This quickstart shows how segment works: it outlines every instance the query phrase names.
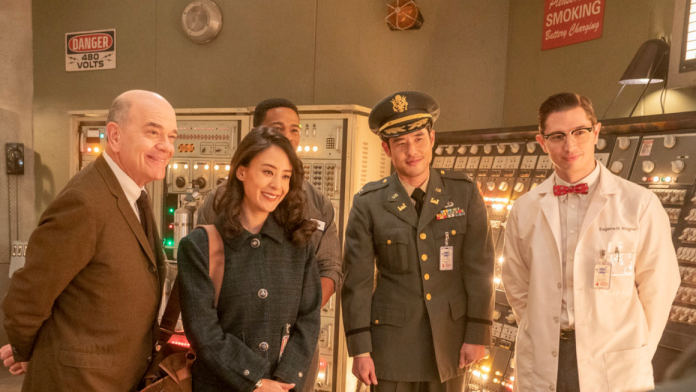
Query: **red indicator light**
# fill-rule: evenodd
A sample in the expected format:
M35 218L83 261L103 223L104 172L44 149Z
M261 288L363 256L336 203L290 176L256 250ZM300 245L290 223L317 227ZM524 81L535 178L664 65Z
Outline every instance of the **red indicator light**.
M169 229L173 229L174 227L174 225L173 224L169 224Z
M170 338L168 342L170 344L172 344L177 346L189 348L190 344L187 339L185 335L173 334Z

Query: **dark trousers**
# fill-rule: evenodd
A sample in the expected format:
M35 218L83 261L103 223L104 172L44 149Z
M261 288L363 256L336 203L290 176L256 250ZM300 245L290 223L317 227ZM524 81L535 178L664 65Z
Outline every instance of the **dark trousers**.
M420 382L403 382L378 379L378 385L371 385L370 390L372 392L462 392L464 389L464 375L460 376L442 383L440 381Z
M576 341L574 337L571 339L560 339L557 384L556 392L580 392L578 373L578 369L576 349Z

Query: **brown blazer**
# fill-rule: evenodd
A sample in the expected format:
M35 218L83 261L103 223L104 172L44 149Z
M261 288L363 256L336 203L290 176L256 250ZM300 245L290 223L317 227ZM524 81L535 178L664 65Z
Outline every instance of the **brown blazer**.
M16 361L30 361L22 391L132 391L148 366L156 337L156 319L161 296L165 268L164 255L159 247L156 257L150 248L147 238L117 179L101 155L97 160L75 176L48 207L30 238L25 266L13 275L8 293L2 304L5 315L4 324Z

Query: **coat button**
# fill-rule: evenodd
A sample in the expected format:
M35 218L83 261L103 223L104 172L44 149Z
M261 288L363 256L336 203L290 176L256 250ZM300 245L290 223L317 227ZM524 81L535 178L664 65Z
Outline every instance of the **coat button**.
M376 319L374 322L375 324L379 324L379 320Z
M559 318L558 317L554 317L554 322L557 323L559 322Z
M451 235L456 235L456 230L451 230Z
M269 347L268 343L266 342L261 342L259 345L259 349L262 351L267 351Z
M260 245L260 240L257 238L255 238L251 240L251 244L252 248L258 248Z
M303 373L301 372L299 372L298 375L298 377L302 378L303 377Z
M444 172L446 171L442 170L439 172L443 175L446 173Z
M425 275L424 273L424 278L426 281L429 280L430 277L428 273L426 273Z
M246 369L243 371L243 375L245 376L249 376L250 373L248 369Z
M265 289L263 288L258 291L258 297L262 299L268 298L267 297L268 295L268 291Z
M427 237L425 233L421 233L419 237L421 240L425 240Z
M153 265L150 265L149 267L149 271L154 274L155 273L157 272L157 267Z
M553 357L557 357L557 352L555 351L553 351L552 354Z
M555 389L555 387L552 383L549 387L549 390L554 391Z
M387 242L388 246L389 245L392 243L390 239L388 239Z
M422 254L421 259L423 261L427 261L428 257L426 254Z
M432 297L430 293L428 293L427 295L426 293L426 298L427 300L431 300Z
M387 179L385 179L384 178L383 183L386 183L387 181Z
M150 356L148 357L147 358L147 362L150 363L152 362L153 358L154 357Z

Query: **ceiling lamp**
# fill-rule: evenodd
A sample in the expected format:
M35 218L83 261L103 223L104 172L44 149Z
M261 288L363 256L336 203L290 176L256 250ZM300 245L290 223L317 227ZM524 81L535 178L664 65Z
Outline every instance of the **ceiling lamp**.
M388 10L388 15L385 20L391 30L410 30L419 29L424 22L424 20L417 4L411 0L396 0L390 4L387 4Z

